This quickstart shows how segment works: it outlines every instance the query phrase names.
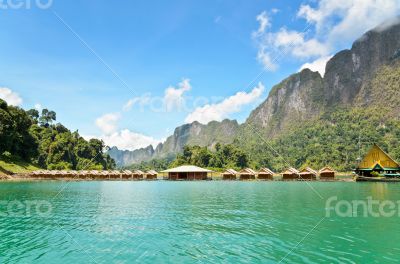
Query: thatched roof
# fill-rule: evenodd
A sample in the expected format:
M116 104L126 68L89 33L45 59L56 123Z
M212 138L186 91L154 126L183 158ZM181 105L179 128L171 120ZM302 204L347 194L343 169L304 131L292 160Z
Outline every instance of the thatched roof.
M304 169L300 171L300 174L310 174L317 175L318 173L318 172L309 167L308 167L304 168Z
M131 175L134 173L132 171L128 170L124 170L122 173L126 175Z
M320 173L335 172L331 167L327 166L323 168L319 171Z
M213 172L210 170L206 169L191 165L184 165L186 166L181 166L179 167L166 170L162 171L164 173L173 173L190 172Z
M238 172L238 174L243 175L247 175L245 174L250 175L256 175L256 172L253 170L249 168L245 168Z
M222 173L220 174L225 175L236 175L238 172L233 169L228 169Z
M292 167L289 168L283 172L281 173L284 174L298 174L299 172L298 170Z
M143 171L139 170L135 170L133 174L136 175L144 175L145 173Z
M274 175L274 172L268 168L263 168L257 173L259 174L263 174Z
M145 173L148 175L157 175L158 173L154 170L150 170Z

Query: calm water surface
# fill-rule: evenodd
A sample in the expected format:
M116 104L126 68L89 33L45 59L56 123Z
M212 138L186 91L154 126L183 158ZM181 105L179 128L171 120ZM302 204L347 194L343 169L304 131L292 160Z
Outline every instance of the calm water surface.
M282 263L400 263L400 217L360 217L346 218L335 216L324 218L326 214L325 205L326 199L332 196L348 200L365 199L369 196L379 200L400 200L400 185L379 183L314 182L310 184L323 198L314 193L306 183L298 182L70 182L30 182L26 183L0 183L1 216L0 221L0 263L220 263L276 263L283 259ZM7 202L43 201L51 203L52 211L48 216L38 215L35 211L21 215L7 214ZM15 205L14 210L27 211Z

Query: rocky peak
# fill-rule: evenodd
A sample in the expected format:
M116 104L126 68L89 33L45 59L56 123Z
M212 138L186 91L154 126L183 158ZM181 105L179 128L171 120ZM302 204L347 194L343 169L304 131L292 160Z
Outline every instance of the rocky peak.
M364 90L380 67L400 58L400 17L389 21L366 33L353 44L351 49L338 52L327 64L325 74L323 78L317 73L307 69L292 75L273 88L268 97L259 107L252 112L249 118L246 122L251 122L261 127L266 131L267 135L273 136L284 129L289 125L318 115L324 110L338 105L343 106L350 106L354 104L356 99L360 97L360 91Z
M330 105L342 104L349 105L353 103L360 90L377 70L384 64L388 63L394 59L400 52L400 19L396 18L379 26L374 29L369 31L353 43L351 50L345 50L338 53L327 63L324 81L324 92L326 103Z
M321 106L322 82L322 78L318 72L313 72L309 69L305 69L300 72L292 75L273 87L267 99L256 109L252 112L249 118L246 122L250 122L256 125L260 125L265 128L267 127L272 131L266 131L273 133L280 128L288 121L294 118L308 118L319 112L320 104Z

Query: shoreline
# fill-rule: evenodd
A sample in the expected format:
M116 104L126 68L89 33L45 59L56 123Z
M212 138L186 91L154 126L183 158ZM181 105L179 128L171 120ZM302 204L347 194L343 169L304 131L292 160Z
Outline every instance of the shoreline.
M327 179L305 180L296 180L298 179L290 180L284 180L280 177L276 177L276 179L270 180L262 180L258 179L246 180L224 180L219 177L210 178L206 180L171 180L159 178L157 179L124 179L116 178L112 179L104 178L81 178L77 177L53 178L48 178L32 177L24 175L7 175L7 178L1 178L0 182L33 182L56 181L79 182L111 181L118 182L151 182L156 181L179 182L209 182L213 181L232 182L356 182L355 178L345 178Z

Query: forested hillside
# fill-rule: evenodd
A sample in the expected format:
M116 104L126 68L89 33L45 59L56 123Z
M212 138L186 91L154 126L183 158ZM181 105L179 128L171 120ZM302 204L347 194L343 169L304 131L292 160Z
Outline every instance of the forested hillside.
M311 166L317 169L329 165L338 170L347 171L356 167L357 161L373 143L377 143L392 156L400 162L400 17L367 32L355 41L351 48L339 52L328 61L324 75L305 69L288 77L271 89L267 99L252 112L247 120L231 133L226 133L226 139L233 143L234 147L244 152L247 156L247 165L255 168L269 167L278 172L289 166L298 167ZM210 154L217 153L214 145L206 145ZM235 166L230 163L223 163L224 167ZM172 164L180 163L181 155ZM202 144L195 142L186 142L190 145ZM202 155L207 156L204 149ZM214 166L213 162L208 165Z
M108 154L104 154L105 146L102 141L95 139L87 141L80 136L78 132L72 132L62 125L58 123L54 124L56 120L56 112L43 109L41 113L34 109L26 111L21 108L7 105L5 101L0 99L0 159L5 163L24 163L32 164L38 167L48 169L107 169L115 167L115 163Z

